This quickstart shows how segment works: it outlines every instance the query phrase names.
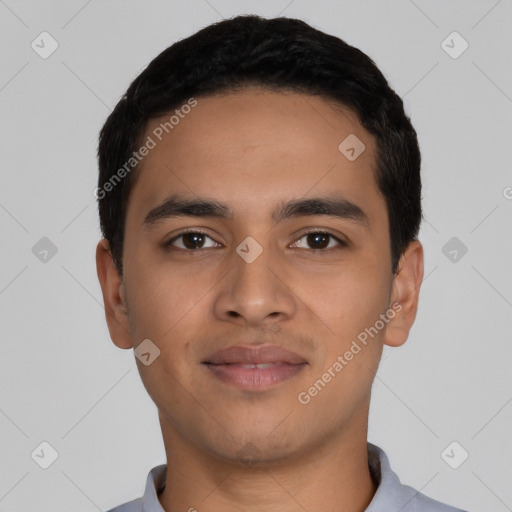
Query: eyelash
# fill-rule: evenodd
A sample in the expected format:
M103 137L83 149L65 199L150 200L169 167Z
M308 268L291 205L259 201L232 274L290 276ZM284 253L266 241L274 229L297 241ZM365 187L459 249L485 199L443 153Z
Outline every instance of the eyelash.
M173 243L184 235L192 233L196 234L200 234L214 240L207 233L197 228L189 228L182 231L164 244L164 248L170 249L173 248L188 252L195 252L201 250L201 248L195 249L185 249L177 247L173 247ZM348 247L347 243L328 231L320 229L314 229L301 234L302 235L294 242L294 244L306 236L312 234L319 234L326 235L337 242L341 248ZM326 249L309 249L313 252L319 254L329 253L337 248L328 248Z

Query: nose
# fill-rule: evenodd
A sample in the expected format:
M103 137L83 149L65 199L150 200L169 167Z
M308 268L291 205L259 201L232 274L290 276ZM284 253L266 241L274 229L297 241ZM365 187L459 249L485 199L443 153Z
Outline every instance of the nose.
M280 323L293 317L297 308L296 298L285 273L284 264L270 248L265 248L256 259L245 258L234 250L231 259L231 269L221 283L215 300L215 314L219 319L240 324L241 320L245 325L253 327L267 327L271 329L277 329Z

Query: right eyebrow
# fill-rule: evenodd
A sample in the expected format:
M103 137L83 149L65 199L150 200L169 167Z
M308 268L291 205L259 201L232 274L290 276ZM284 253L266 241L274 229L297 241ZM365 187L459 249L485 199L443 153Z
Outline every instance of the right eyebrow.
M200 217L207 217L229 219L233 219L233 213L223 204L213 200L205 199L188 199L176 194L167 199L161 204L150 211L144 218L143 225L149 227L167 218L183 216Z

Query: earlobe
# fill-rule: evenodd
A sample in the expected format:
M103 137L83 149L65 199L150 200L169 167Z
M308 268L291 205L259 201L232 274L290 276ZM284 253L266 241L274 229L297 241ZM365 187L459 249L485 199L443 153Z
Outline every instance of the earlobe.
M96 263L97 273L101 288L103 297L106 320L111 338L115 345L124 349L133 348L130 332L130 328L123 281L114 263L111 253L109 243L106 239L101 239L98 244L96 250Z
M423 262L423 249L422 244L417 240L412 241L404 252L400 260L397 273L393 281L390 307L395 303L400 305L399 312L397 307L393 308L398 311L393 319L387 325L384 343L390 346L399 346L405 343L416 316L418 305L420 288L423 278L424 267Z

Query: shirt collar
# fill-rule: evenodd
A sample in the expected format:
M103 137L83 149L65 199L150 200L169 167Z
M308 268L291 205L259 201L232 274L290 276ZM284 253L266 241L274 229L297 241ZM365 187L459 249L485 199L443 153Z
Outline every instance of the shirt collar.
M165 486L167 470L167 465L163 464L152 468L148 475L144 495L142 499L142 512L165 512L158 499L158 494Z
M402 485L396 473L392 470L387 456L381 448L371 443L368 443L368 456L370 471L375 481L379 483L373 498L365 512L380 512L391 509L400 510L403 512L416 511L414 499L418 493L410 487Z

